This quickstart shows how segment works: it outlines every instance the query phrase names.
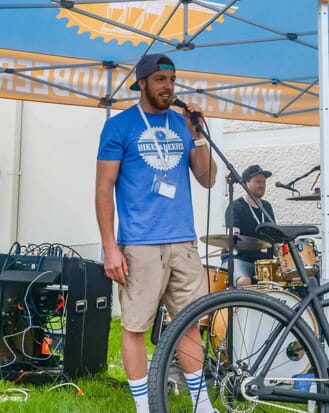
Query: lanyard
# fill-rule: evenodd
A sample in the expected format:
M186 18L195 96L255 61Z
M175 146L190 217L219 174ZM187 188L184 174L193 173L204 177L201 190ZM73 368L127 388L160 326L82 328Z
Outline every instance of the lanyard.
M264 223L265 221L265 219L263 211L262 212L261 223L260 221L256 214L255 213L253 209L246 199L245 200L246 204L247 203L250 210L253 216L257 223L257 224Z
M166 137L166 145L164 145L164 156L158 141L158 140L156 136L156 130L154 130L152 134L153 140L162 165L164 171L168 170L169 160L168 141L167 134ZM137 107L139 111L142 118L143 119L148 131L151 131L152 127L147 119L145 114L139 102L137 105ZM166 113L165 128L165 129L169 130L169 126L168 113Z

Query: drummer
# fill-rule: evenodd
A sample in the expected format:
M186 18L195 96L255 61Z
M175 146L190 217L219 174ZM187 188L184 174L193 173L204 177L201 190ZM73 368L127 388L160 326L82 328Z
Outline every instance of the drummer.
M233 201L233 235L242 235L250 237L257 237L255 229L258 224L265 222L269 222L269 220L251 197L247 194ZM262 259L273 259L273 247L259 250L252 250L238 249L236 255L234 255L234 267L233 280L235 285L240 286L252 285L252 281L255 274L255 261ZM275 222L274 213L271 204L267 201L262 199L265 193L266 187L266 179L272 175L271 171L263 170L258 164L250 166L243 171L242 175L242 179L252 193L261 203L263 207ZM228 269L228 251L223 249L222 256L222 267ZM225 213L225 219L227 231L229 226L229 206Z

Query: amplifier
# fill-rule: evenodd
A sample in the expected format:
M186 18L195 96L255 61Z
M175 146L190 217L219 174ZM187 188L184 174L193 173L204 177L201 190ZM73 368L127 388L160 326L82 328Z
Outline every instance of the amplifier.
M58 367L72 378L98 372L106 369L108 340L110 329L112 306L112 281L105 276L103 265L97 262L80 258L0 254L0 308L2 315L0 322L0 369L9 370L21 370L27 365L39 366L43 369Z

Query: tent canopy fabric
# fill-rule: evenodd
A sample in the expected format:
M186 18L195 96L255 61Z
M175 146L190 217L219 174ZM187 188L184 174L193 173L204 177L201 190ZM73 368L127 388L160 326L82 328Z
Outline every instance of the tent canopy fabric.
M314 0L278 0L271 2L264 0L154 0L146 1L54 0L17 0L12 2L0 0L1 41L0 58L0 97L90 106L101 106L124 109L138 98L138 94L129 90L129 86L134 80L133 69L140 56L146 53L161 52L170 55L177 67L177 94L183 99L199 101L208 117L214 117L312 125L319 125L318 6Z

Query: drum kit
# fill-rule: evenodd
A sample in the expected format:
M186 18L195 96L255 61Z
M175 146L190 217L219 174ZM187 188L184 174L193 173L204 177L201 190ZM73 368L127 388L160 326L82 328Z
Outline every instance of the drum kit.
M256 290L276 298L290 307L294 307L301 299L304 286L289 249L288 244L282 244L278 250L277 256L272 259L255 260L255 284L243 288L249 290ZM210 318L206 317L200 320L200 332L210 328L211 345L214 351L220 353L227 334L228 322L227 309L215 311ZM310 278L320 274L321 255L313 239L309 238L302 238L295 241L297 251L303 263L306 273ZM306 357L302 354L292 361L288 355L289 346L299 343L287 341L287 354L282 354L282 362L275 373L280 377L290 373L305 373L309 368ZM229 285L228 272L226 268L204 265L205 276L208 278L209 294L226 289ZM234 248L239 251L254 251L273 247L268 242L252 237L241 235L234 235ZM207 257L215 257L221 255L221 249L229 250L229 236L225 234L215 234L200 237L201 241L219 249L211 253ZM304 320L314 332L318 334L318 325L311 308L307 308L302 316ZM250 335L250 341L254 344L256 339L253 326L256 321L246 312L244 327L245 332ZM297 201L307 201L320 200L320 193L296 196L286 199ZM265 319L262 325L262 331L256 334L261 343L270 332ZM242 338L234 334L236 321L233 313L232 322L232 327L235 343ZM239 322L244 318L240 311ZM248 341L248 336L244 335L243 340ZM243 342L240 348L244 348L245 344Z
M210 335L211 347L220 360L227 343L227 336L231 335L236 347L246 352L246 360L249 350L260 348L265 339L271 334L272 322L261 313L262 320L256 320L257 314L247 309L239 308L238 315L233 311L229 316L227 308L223 308L203 317L199 322L200 332L209 331ZM249 290L256 290L273 297L292 308L301 301L305 288L289 249L289 245L285 243L278 248L276 257L272 259L263 259L255 261L254 284L242 288ZM226 234L214 234L199 237L201 241L219 249L202 258L212 258L222 255L223 251L232 248L236 251L256 251L271 248L271 244L263 240L243 235L233 235L233 240ZM302 352L295 351L301 348L298 342L287 336L286 345L286 352L282 352L280 361L276 369L273 373L275 377L284 377L298 373L305 373L309 370L308 360ZM321 265L321 255L314 240L310 238L302 238L295 241L296 248L308 277L316 277L320 275ZM231 279L226 268L204 265L205 275L208 281L209 293L217 292L224 290L230 286ZM304 175L293 180L287 185L277 185L290 190L294 193L293 197L286 199L290 201L320 201L321 197L319 188L314 188L319 176L319 173L312 187L313 193L301 195L293 186L296 182L314 172L320 170L320 166L316 166ZM318 324L311 308L309 306L302 315L303 319L315 333L319 334ZM255 335L255 326L262 325ZM244 334L239 336L242 324ZM234 201L231 194L230 202ZM244 358L243 352L239 357Z
M256 290L273 297L293 308L301 299L299 289L303 289L303 283L300 277L287 244L283 244L279 249L278 255L275 259L259 260L255 262L255 284L243 288L249 290ZM254 327L260 320L254 318L253 314L246 309L240 309L238 319L233 311L231 322L234 342L237 348L245 349L247 357L249 349L246 343L253 343L253 347L263 343L265 338L270 334L271 322L264 317L261 330L255 336ZM220 353L225 346L229 326L227 308L215 312L209 317L205 317L200 320L200 332L210 329L210 339L212 348L219 358L224 356ZM273 374L280 378L298 373L305 373L309 370L308 360L304 353L300 354L292 359L289 355L290 347L295 346L300 347L297 342L287 338L287 352L280 355L281 359ZM306 239L298 239L294 242L308 276L312 277L319 275L319 254L313 240L306 237ZM209 293L225 290L228 286L228 270L220 267L204 265L205 274L208 280ZM260 239L240 235L235 238L235 249L240 250L258 250L271 247L272 245ZM220 249L229 249L229 236L224 234L201 236L200 240ZM318 325L311 308L307 308L301 317L318 336ZM241 320L243 320L244 330L243 338L234 331L240 331ZM246 314L241 313L244 310Z
M255 278L256 282L268 282L275 283L282 287L288 287L303 286L303 283L295 265L287 244L283 244L279 250L278 256L273 259L264 259L255 261ZM316 276L319 271L319 255L313 239L307 238L305 239L299 239L295 241L298 253L304 265L305 270L309 276ZM226 269L206 265L204 266L209 282L209 292L215 292L226 288L228 278ZM272 247L268 242L253 237L238 235L234 244L237 250L248 250L253 251ZM228 249L229 245L229 236L224 234L216 234L213 235L199 237L201 241L206 242L210 245L224 249ZM226 284L217 280L224 278L225 274Z

